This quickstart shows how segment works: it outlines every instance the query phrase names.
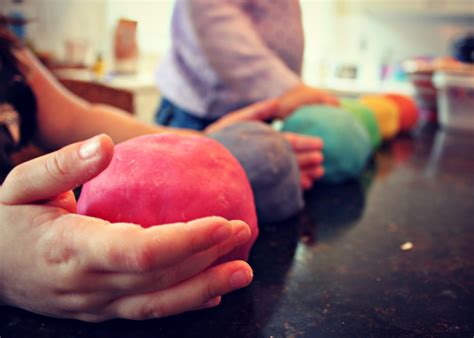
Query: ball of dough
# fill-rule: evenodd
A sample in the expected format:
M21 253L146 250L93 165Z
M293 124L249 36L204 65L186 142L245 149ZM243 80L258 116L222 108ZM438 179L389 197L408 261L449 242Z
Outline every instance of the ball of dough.
M409 97L404 95L398 94L386 94L383 96L389 99L398 106L399 110L399 118L400 130L406 132L410 131L417 125L418 119L418 110L415 101Z
M301 108L284 121L283 130L298 133L320 137L324 142L323 150L325 174L322 181L333 183L339 183L359 176L366 164L372 150L372 145L368 134L364 127L347 111L335 107L310 105Z
M360 100L361 103L366 106L374 112L383 140L388 140L394 138L399 131L399 110L396 104L389 99L382 96L373 95L371 96L363 96Z
M254 193L258 219L263 222L276 222L281 221L293 215L304 207L303 194L300 182L300 174L296 158L289 143L282 135L264 123L251 121L235 124L211 134L210 137L219 141L237 158L243 167L248 177Z
M117 145L111 163L104 171L84 185L78 203L78 213L100 218L113 222L129 222L139 224L144 227L179 222L185 222L207 216L220 216L230 220L242 220L250 226L252 235L249 242L237 248L220 260L247 259L250 250L258 234L257 220L253 195L250 184L244 171L240 164L224 146L209 138L168 134L158 134L135 138Z
M380 145L381 141L381 136L380 132L375 115L368 107L355 100L351 99L342 99L341 104L342 108L351 113L365 128L369 135L372 145L374 149Z

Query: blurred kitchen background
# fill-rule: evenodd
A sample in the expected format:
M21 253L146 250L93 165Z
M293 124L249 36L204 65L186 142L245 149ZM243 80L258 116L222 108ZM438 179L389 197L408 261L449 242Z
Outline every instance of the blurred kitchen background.
M157 64L170 43L169 28L173 4L173 0L0 0L1 11L12 16L22 17L32 21L24 29L12 27L69 88L93 100L116 104L136 114L139 119L150 123L159 100L159 94L154 84L154 74ZM306 38L306 47L303 77L309 84L329 89L343 96L353 96L384 91L397 91L412 95L416 92L413 80L403 66L407 60L414 60L425 65L434 60L441 60L452 55L453 43L461 37L474 32L474 0L301 0ZM117 71L117 61L114 55L114 38L120 19L132 20L121 22L132 23L131 35L136 31L137 53L136 62L130 66L126 72Z

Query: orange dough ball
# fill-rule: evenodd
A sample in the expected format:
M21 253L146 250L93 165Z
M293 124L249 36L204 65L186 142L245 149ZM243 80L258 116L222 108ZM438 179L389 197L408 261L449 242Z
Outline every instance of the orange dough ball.
M400 115L399 113L400 121L399 119L400 126L400 130L406 132L411 130L417 125L418 119L418 110L415 101L411 98L405 95L391 93L383 96L389 99L397 105L399 109Z

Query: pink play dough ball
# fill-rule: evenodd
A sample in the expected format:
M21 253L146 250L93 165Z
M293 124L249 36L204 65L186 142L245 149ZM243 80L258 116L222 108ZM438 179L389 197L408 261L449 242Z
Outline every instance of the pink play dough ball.
M251 248L257 237L258 230L255 203L250 184L242 167L229 151L216 141L204 137L184 136L172 134L158 134L135 138L117 145L111 162L107 169L83 186L78 203L78 213L99 218L113 222L129 222L139 224L144 227L180 222L185 222L207 216L220 216L230 220L242 220L250 226L252 234L250 241L219 260L247 259Z

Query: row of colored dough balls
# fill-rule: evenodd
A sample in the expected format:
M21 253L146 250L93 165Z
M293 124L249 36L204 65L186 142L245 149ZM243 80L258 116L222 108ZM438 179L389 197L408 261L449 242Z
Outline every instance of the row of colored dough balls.
M342 108L352 113L364 126L368 132L374 147L378 147L382 140L389 140L393 138L400 132L408 132L416 126L418 121L418 110L415 101L411 98L407 96L399 94L385 94L381 95L371 95L363 96L358 100L342 99L341 104Z
M133 222L146 227L155 224L186 222L196 218L215 215L231 219L242 219L252 227L252 241L232 254L233 258L245 259L258 232L256 215L260 222L278 222L294 215L304 207L303 192L300 183L300 173L296 157L286 138L266 124L253 121L245 121L214 132L206 138L167 134L146 136L130 140L116 146L113 161L103 173L84 185L78 205L79 213L104 219L113 222ZM323 149L325 173L324 182L341 182L358 176L364 168L374 149L378 147L383 138L388 139L394 136L398 130L408 130L416 124L416 110L409 104L395 106L386 97L395 97L396 102L409 102L407 97L393 96L367 96L357 100L341 100L341 107L320 106L314 105L300 108L284 121L283 130L321 137L325 143Z
M297 110L283 122L283 130L302 134L320 137L324 142L323 154L324 158L325 175L323 181L331 183L340 183L358 177L364 169L374 150L378 148L383 141L387 141L395 137L399 132L408 132L416 126L418 119L418 114L415 102L409 97L398 94L386 94L382 95L368 95L357 99L342 99L340 107L316 105L305 106Z

